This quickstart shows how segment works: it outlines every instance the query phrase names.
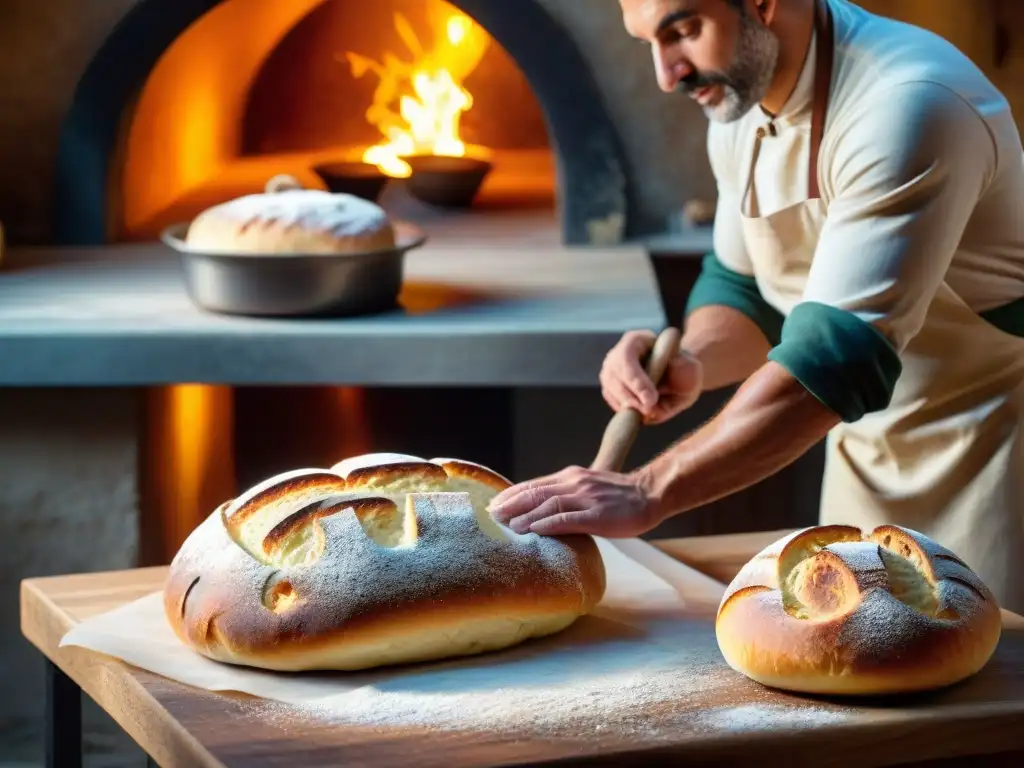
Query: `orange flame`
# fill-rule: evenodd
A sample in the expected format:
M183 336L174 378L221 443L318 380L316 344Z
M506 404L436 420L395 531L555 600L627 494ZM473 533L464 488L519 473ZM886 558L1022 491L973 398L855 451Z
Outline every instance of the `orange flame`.
M388 175L397 178L407 178L412 172L402 156L427 154L443 156L465 156L467 149L460 135L460 116L474 105L472 96L462 85L467 76L475 70L489 45L490 39L486 32L471 19L443 2L430 5L429 22L436 41L431 49L425 49L405 16L399 12L394 15L394 27L411 55L411 61L402 61L392 52L385 52L380 62L352 52L346 54L353 76L359 78L371 71L380 79L371 103L365 114L367 121L381 132L385 140L363 152L363 161L375 165Z

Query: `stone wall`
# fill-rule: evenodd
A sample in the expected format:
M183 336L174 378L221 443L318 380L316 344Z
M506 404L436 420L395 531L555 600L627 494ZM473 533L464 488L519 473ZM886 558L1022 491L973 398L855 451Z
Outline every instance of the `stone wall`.
M53 231L53 184L59 132L62 120L70 104L79 74L85 69L94 51L134 0L106 0L99 2L84 0L4 0L0 5L0 108L4 117L0 121L0 221L4 222L10 243L49 242Z
M7 760L40 761L44 666L41 655L22 637L19 620L19 583L24 578L79 572L90 572L131 567L136 563L138 528L136 489L139 401L134 390L20 390L0 389L0 544L0 681L0 766ZM93 711L90 720L101 725L90 730L99 747L113 739L113 730Z
M663 94L657 86L649 50L624 32L618 0L538 0L566 29L590 64L611 116L621 134L627 157L639 182L640 204L645 213L664 216L676 214L687 200L694 197L714 197L714 184L706 154L707 121L702 112L686 97Z

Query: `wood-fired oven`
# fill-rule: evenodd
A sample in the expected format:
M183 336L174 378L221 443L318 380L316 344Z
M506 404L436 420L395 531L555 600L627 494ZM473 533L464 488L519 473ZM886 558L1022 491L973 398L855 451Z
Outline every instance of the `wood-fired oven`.
M632 183L620 140L589 67L570 36L536 0L383 0L371 3L336 0L139 0L100 46L82 76L63 126L58 167L58 225L61 242L74 244L153 239L168 224L187 219L214 203L259 189L275 173L291 173L310 186L323 186L314 169L320 163L369 162L391 178L381 204L433 227L438 235L471 227L508 227L509 219L572 244L610 243L643 233L644 223L633 214ZM476 197L471 215L464 211L440 225L436 208L411 204L403 193L409 170L402 153L483 158L493 166Z

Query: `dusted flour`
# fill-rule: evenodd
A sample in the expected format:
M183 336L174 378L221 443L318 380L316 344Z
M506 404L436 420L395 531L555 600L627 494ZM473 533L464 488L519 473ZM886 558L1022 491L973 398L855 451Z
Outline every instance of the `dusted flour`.
M522 656L522 651L490 657L487 662L467 666L466 662L438 666L293 707L259 704L260 715L284 724L293 717L317 719L333 725L378 728L415 728L473 730L545 736L576 737L608 730L623 738L678 738L680 731L757 730L773 725L802 726L835 722L847 716L842 709L777 694L742 678L723 664L713 640L700 639L686 623L667 620L647 627L645 642L624 639L619 643L579 644L567 652L538 650L532 657L506 660L507 655ZM750 705L732 707L739 694Z

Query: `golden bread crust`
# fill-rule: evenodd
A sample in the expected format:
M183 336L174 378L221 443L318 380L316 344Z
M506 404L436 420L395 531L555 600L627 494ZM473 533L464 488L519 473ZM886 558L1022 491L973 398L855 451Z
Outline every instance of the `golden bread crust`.
M301 470L274 477L219 508L192 533L172 562L164 593L166 617L180 639L201 654L220 661L276 670L358 669L495 650L559 631L594 608L605 592L605 572L597 544L588 536L545 537L515 534L493 522L486 510L486 502L509 483L497 474L471 463L373 455L337 465L335 470Z
M497 493L512 485L509 480L490 469L477 464L454 459L432 459L434 463L440 464L449 477L471 480L482 484L492 489Z
M733 669L768 686L807 693L865 695L907 693L949 686L978 672L992 656L1001 633L1001 612L990 590L958 557L922 534L887 524L864 536L860 529L844 526L821 526L796 532L768 546L745 565L725 591L716 620L716 634L722 654Z

